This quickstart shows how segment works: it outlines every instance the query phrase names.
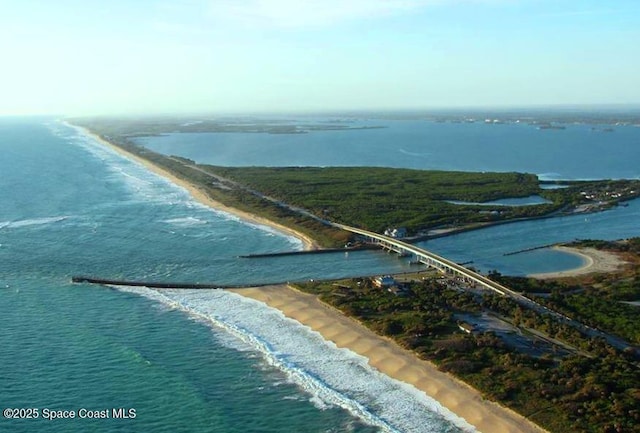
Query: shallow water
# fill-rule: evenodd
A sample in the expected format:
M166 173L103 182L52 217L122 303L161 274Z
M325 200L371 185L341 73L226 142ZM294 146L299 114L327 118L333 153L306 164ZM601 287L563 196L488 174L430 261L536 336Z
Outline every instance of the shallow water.
M325 278L375 273L389 273L412 269L405 260L380 252L242 260L236 256L250 253L285 251L302 247L299 241L265 227L243 223L233 216L207 208L193 201L187 192L69 128L48 119L5 120L0 120L0 193L0 325L1 399L6 406L47 408L60 410L136 408L134 420L0 420L0 430L16 432L48 431L261 432L414 431L457 432L471 429L423 394L374 372L356 355L325 342L314 332L255 302L224 292L117 290L69 283L71 275L84 274L106 277L198 282L241 283ZM541 250L505 257L505 252L577 237L614 238L638 235L639 200L627 207L596 214L504 225L426 242L425 247L460 262L471 260L481 269L494 269L517 274L561 269L579 264L574 256Z
M299 241L262 226L244 224L228 214L214 211L193 201L185 191L71 129L54 122L0 122L1 173L0 242L0 358L2 364L0 398L6 406L74 411L135 408L136 419L0 420L0 430L13 432L52 431L256 432L421 431L416 425L427 422L436 432L461 432L460 423L422 395L377 374L352 353L332 347L313 333L271 309L227 293L210 292L206 300L202 293L138 291L126 292L69 282L72 275L85 274L107 277L183 281L255 282L374 271L392 272L408 266L383 254L356 254L329 256L318 262L308 259L252 261L236 257L251 252L285 251L302 246ZM393 391L397 405L381 401L375 390ZM345 365L362 375L358 382L344 376Z

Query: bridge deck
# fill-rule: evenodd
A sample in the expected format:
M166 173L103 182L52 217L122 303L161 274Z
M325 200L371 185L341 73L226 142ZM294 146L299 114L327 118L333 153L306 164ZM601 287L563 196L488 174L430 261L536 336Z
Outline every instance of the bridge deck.
M407 253L415 255L419 261L433 267L460 275L486 288L494 291L503 295L509 295L523 300L528 299L516 292L476 272L443 257L431 252L400 240L373 232L340 224L335 224L336 227L365 237L370 239L386 248L391 249L399 253Z

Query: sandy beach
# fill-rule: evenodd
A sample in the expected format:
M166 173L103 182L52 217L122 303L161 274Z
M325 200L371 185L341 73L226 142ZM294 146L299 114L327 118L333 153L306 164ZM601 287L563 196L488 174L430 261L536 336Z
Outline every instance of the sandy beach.
M318 300L315 296L303 293L284 285L255 288L232 289L235 293L255 299L281 311L287 316L318 332L327 340L333 341L338 347L346 348L367 358L370 365L388 376L412 385L434 399L483 433L540 433L545 431L514 412L495 403L483 399L479 392L448 374L439 371L433 364L419 359L413 353L402 348L392 341L374 333L356 321ZM224 205L212 199L198 187L149 162L114 145L85 129L70 125L98 142L143 165L150 170L184 188L200 203L236 216L247 222L268 226L302 240L305 249L317 248L317 244L310 238L289 228Z
M580 256L585 263L581 267L564 271L556 272L532 274L527 276L540 279L548 279L578 276L593 273L601 273L614 272L627 263L617 255L607 251L603 251L592 248L577 248L562 246L555 246L553 249Z
M144 166L151 171L165 178L187 190L194 199L199 202L216 210L228 213L237 217L246 222L269 227L300 240L305 250L318 249L319 247L316 241L304 234L285 226L241 210L227 206L222 203L211 198L199 187L176 176L170 172L162 168L103 139L85 128L66 123L67 125L80 131L85 135L97 141L103 145L110 148L129 159L133 160Z
M334 342L338 347L346 348L367 358L371 366L389 376L414 386L439 402L453 413L464 419L482 433L539 433L545 431L514 412L497 404L483 399L479 392L448 374L439 371L433 364L419 359L411 352L400 347L394 342L371 331L356 321L318 300L316 296L304 293L284 285L255 288L234 289L230 291L261 301L283 312L287 317L292 318L318 332L327 340Z

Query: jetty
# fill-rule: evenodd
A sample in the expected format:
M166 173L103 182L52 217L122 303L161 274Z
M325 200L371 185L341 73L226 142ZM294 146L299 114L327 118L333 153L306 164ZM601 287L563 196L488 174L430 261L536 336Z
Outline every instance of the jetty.
M247 287L247 284L229 285L225 285L213 283L194 283L172 282L161 282L147 281L125 280L109 279L83 276L72 276L72 283L81 283L102 285L109 286L138 287L144 287L158 289L226 289ZM282 284L280 283L266 283L264 284L252 284L251 287L258 287L276 284Z
M269 253L262 253L243 255L237 256L241 258L251 259L286 256L303 255L325 254L332 253L346 253L356 251L380 249L380 246L373 244L362 245L340 248L325 248L309 250L300 250Z
M556 246L563 245L563 243L551 243L553 244L548 244L537 246L527 248L515 251L504 253L503 256L508 256L515 255L523 253L537 250L542 249L551 248Z

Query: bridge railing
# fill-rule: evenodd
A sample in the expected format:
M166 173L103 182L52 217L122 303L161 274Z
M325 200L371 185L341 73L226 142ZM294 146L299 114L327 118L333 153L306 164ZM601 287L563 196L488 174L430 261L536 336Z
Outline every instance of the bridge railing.
M334 224L337 228L361 235L372 240L379 243L392 245L399 249L413 254L420 258L436 263L445 268L470 279L475 282L489 289L504 295L508 294L515 297L524 298L522 295L476 272L434 253L407 243L403 241L373 232L340 224ZM433 266L432 262L427 264Z

